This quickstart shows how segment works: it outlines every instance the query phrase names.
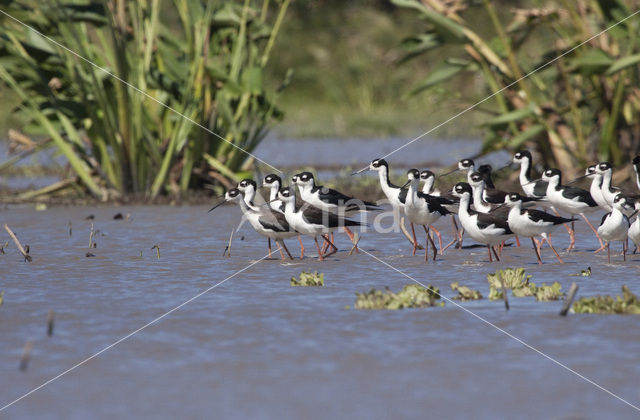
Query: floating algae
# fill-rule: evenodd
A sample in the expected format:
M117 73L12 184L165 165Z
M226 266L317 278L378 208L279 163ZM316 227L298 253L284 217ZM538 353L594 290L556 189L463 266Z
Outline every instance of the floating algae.
M468 300L478 300L483 298L481 293L479 291L470 289L469 287L464 286L460 286L458 282L455 282L450 285L453 290L458 292L457 296L453 297L453 299L465 301Z
M317 270L316 272L312 273L308 272L302 272L299 277L299 280L292 276L290 284L292 286L324 286L324 278L323 280L324 274L322 273L318 274Z
M585 297L581 298L574 303L573 308L575 313L611 314L640 314L640 299L628 289L627 285L623 285L622 288L623 297L617 296L615 298L608 296Z
M561 284L555 281L550 287L544 283L539 287L534 283L530 281L531 275L527 275L524 268L507 268L503 270L498 270L494 273L487 276L490 287L489 300L503 299L501 278L504 283L504 288L511 289L513 297L518 297L535 296L537 301L559 300L565 295L561 290Z
M417 308L435 306L444 306L444 302L437 302L440 298L439 289L428 284L427 288L416 284L410 284L404 286L400 292L396 293L391 292L388 288L384 291L373 289L366 293L357 293L356 301L354 305L355 309L388 309L393 310L407 308Z

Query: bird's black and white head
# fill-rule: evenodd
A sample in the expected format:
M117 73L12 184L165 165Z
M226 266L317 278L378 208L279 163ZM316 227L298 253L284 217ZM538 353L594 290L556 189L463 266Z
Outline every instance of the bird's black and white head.
M310 172L305 172L307 171L296 174L292 179L294 184L295 184L301 187L311 187L311 188L315 185L314 182L314 177L312 173Z
M521 195L517 193L510 193L506 195L505 196L505 204L510 207L513 207L520 204L521 205L523 199Z
M420 180L420 171L414 168L407 171L407 178L409 181Z
M236 188L235 188L228 190L225 194L225 201L234 201L239 199L242 198L242 194L240 189Z
M632 161L632 164L636 172L640 172L640 155L636 156L635 156Z
M469 177L470 185L473 187L482 187L484 184L484 178L482 173L476 171L476 172L471 173Z
M254 191L258 188L256 182L251 179L244 179L238 184L237 189L243 192Z
M386 160L382 158L381 158L373 160L370 164L368 169L378 171L388 170L388 164Z
M596 169L597 165L590 165L590 166L586 168L584 177L592 178L597 175L597 173Z
M428 170L424 170L420 172L420 180L424 182L428 181L432 179L435 179L435 175L432 171Z
M284 187L279 190L277 198L286 203L290 202L295 201L295 195L291 188L285 187Z
M521 164L527 161L531 162L532 158L531 153L527 150L523 150L514 154L513 158L513 162L516 163Z
M273 188L280 189L282 182L281 177L275 174L267 174L263 180L263 184L268 187Z
M458 162L458 169L461 170L467 170L474 169L475 167L474 161L471 159L463 159Z
M472 194L472 189L471 187L468 183L464 182L459 182L453 187L452 191L454 195L460 198L466 196L470 197Z
M553 168L545 170L542 176L542 180L546 181L550 183L560 184L561 180L561 174L560 170L555 168Z
M619 210L624 213L630 211L634 209L634 205L635 203L630 199L626 197L621 193L619 193L614 197L613 202L613 206Z
M236 188L234 188L229 190L225 193L224 200L223 200L211 208L208 212L210 212L226 202L232 201L236 201L242 199L242 195L240 190Z
M602 162L598 164L597 167L596 171L599 173L604 175L605 174L612 171L612 167L610 163L608 162Z

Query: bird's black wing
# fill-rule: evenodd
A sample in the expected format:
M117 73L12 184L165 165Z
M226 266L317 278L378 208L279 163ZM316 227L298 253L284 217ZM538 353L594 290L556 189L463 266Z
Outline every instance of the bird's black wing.
M587 204L591 207L596 207L597 203L593 199L589 191L579 188L575 187L563 186L562 189L562 196L568 199L574 200L574 198L578 198L580 202L583 202Z
M509 227L506 219L499 217L497 217L489 213L477 213L478 227L483 230L491 225L495 225L498 229L499 228L503 229L505 234L509 234L513 233Z
M263 211L263 212L258 219L259 223L266 229L272 230L276 232L288 232L290 229L289 225L284 214L278 211L271 209Z
M540 180L540 181L535 182L533 192L536 197L545 197L547 191L548 183L549 182Z
M348 210L352 209L357 209L361 203L369 210L381 209L374 203L361 200L346 195L336 190L320 186L316 186L310 191L313 193L318 193L318 197L324 202L340 206L345 206L346 204Z
M400 189L399 195L398 198L401 203L404 204L406 200L407 192L408 194L408 189L402 188L404 189Z
M553 223L554 225L568 223L578 219L572 218L566 218L550 214L540 210L534 209L530 209L528 210L524 210L520 213L527 214L530 219L535 222L541 221L546 222Z
M451 212L444 207L441 203L441 197L437 197L422 193L423 192L418 192L417 194L418 198L424 199L427 202L429 210L433 212L436 211L443 216L450 214Z
M322 210L309 204L301 208L303 219L308 223L321 225L322 224L329 227L352 226L359 226L363 225L362 223L341 217L331 212Z
M484 197L485 201L491 204L500 204L504 203L505 197L507 193L503 191L495 189L485 189L484 192Z

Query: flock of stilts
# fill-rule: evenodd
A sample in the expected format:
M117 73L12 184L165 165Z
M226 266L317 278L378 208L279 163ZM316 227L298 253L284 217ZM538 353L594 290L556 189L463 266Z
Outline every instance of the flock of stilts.
M440 175L444 176L459 170L467 172L467 182L459 182L449 191L440 191L435 188L436 175L428 170L409 169L406 184L395 186L389 179L389 165L385 159L376 159L354 175L370 170L378 173L381 188L396 217L404 216L399 223L404 229L404 217L410 221L412 236L403 231L413 246L413 255L422 247L418 244L414 225L422 225L425 232L425 261L428 261L429 243L433 250L433 261L437 255L436 245L430 233L431 229L439 241L440 254L455 243L461 249L463 232L479 243L487 246L490 261L499 260L506 240L514 236L519 247L519 237L531 239L538 263L542 264L541 249L546 240L560 263L564 262L552 244L550 234L559 225L564 224L571 238L567 252L575 248L575 236L574 223L579 215L590 227L601 245L596 252L606 249L610 263L610 241L623 242L623 257L626 262L628 238L634 243L636 252L640 246L640 217L630 222L640 209L640 155L632 160L638 192L624 191L612 185L612 167L607 161L589 166L582 177L573 180L570 185L583 178L591 178L591 188L586 190L562 183L562 173L557 169L546 169L538 180L532 177L532 154L526 150L516 153L505 168L513 163L520 165L519 182L523 193L499 191L493 184L490 164L476 168L472 159L459 160L456 170ZM247 178L225 194L225 200L213 207L210 212L224 202L233 201L239 205L245 217L257 232L267 237L270 257L272 239L278 244L281 258L286 259L283 250L293 259L283 240L298 236L301 248L300 258L304 258L304 248L300 235L313 236L320 261L339 250L334 244L333 231L343 227L357 253L358 238L349 228L362 227L365 223L348 218L358 213L383 210L379 205L347 196L335 190L317 185L311 172L303 172L292 176L290 187L285 187L279 175L271 174L264 178L263 185L270 189L269 200L265 202L257 193L257 183ZM441 217L449 215L451 215L455 238L443 248L441 235L432 225ZM586 214L600 210L605 212L597 229L589 222ZM318 235L325 241L321 247L318 241ZM455 221L455 214L461 225L460 229ZM296 185L301 197L296 198Z

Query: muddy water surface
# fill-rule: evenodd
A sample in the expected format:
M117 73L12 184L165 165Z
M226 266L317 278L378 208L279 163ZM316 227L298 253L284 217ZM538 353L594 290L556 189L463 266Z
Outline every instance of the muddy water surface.
M277 260L261 261L112 348L1 412L1 418L178 418L354 418L631 418L639 412L447 301L445 307L394 311L360 311L344 308L353 305L356 293L387 286L395 291L412 281L363 253L349 257L346 236L336 236L342 251L322 264L310 258L283 265ZM247 226L236 235L230 259L221 256L230 231L240 220L238 208L225 206L208 215L205 207L54 208L40 213L27 206L0 209L0 223L8 223L31 249L33 263L24 263L12 243L0 260L0 290L5 292L0 312L0 403L1 407L265 256L267 243ZM556 316L562 302L537 303L531 298L511 298L511 311L505 312L503 302L483 300L461 303L464 307L633 404L640 405L640 318L633 316ZM612 264L606 264L606 255L591 253L597 243L584 224L578 224L578 251L564 256L566 265L557 265L550 250L544 249L545 266L538 266L530 246L505 248L502 264L488 264L485 249L448 250L436 263L425 264L399 234L364 233L360 246L421 282L433 284L452 297L449 285L455 279L488 295L487 273L504 266L525 266L536 283L560 281L566 291L573 280L580 284L579 295L618 294L623 283L640 294L640 256L632 256L625 264L617 254ZM325 275L325 288L289 287L289 278L303 270L321 270ZM95 214L96 257L87 258L90 222L84 218ZM22 348L27 339L34 343L27 371L18 370ZM54 336L45 335L48 310L55 312ZM560 227L554 238L558 248L566 246L568 236ZM437 223L446 240L451 236L449 220ZM593 270L592 277L569 277L589 265ZM130 221L112 220L115 213L131 214ZM292 253L298 254L297 240L288 241ZM160 260L150 247L160 245ZM11 240L2 230L0 241ZM312 241L304 240L312 255Z

